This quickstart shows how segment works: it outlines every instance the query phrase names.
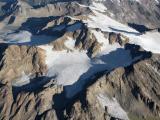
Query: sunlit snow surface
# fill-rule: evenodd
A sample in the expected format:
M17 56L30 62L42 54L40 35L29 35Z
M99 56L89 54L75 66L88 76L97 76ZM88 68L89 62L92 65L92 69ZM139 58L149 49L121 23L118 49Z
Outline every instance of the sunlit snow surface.
M88 25L88 27L95 28L99 28L103 31L111 32L115 31L113 32L119 32L126 33L126 31L129 35L129 33L132 34L137 34L139 33L135 30L129 27L114 20L106 15L103 15L105 14L99 12L95 10L93 10L94 14L95 15L90 15L87 17L91 18L83 22L86 22Z
M138 36L132 36L130 42L134 44L140 45L141 47L147 51L150 51L154 53L160 53L160 33L155 31L150 31L152 32L146 32L148 33Z
M66 92L68 97L70 97L75 94L73 92L73 91L76 93L81 90L81 89L83 86L92 75L98 72L105 70L110 70L117 67L130 65L132 61L131 55L130 57L130 52L121 48L120 47L118 44L113 45L109 45L108 43L108 47L106 46L107 49L106 49L94 59L88 57L86 53L86 51L80 51L74 50L73 52L61 51L53 51L51 46L38 46L41 48L45 50L46 52L46 63L48 66L48 72L47 76L56 78L57 84L59 84L65 86L71 86Z
M39 47L45 50L46 50L46 64L48 65L49 69L47 76L55 76L57 80L57 83L65 86L66 85L71 85L77 81L79 79L80 75L84 74L91 66L90 64L90 60L87 55L86 52L82 52L74 51L76 52L59 51L53 51L51 46L41 46Z
M128 27L128 26L121 23L111 18L106 15L102 14L104 13L98 12L99 11L93 9L94 15L90 15L88 16L90 19L83 21L86 22L88 25L88 27L95 28L100 28L102 31L111 32L121 33L130 38L130 43L134 44L139 45L144 49L147 51L150 51L154 53L160 53L160 46L159 48L160 42L160 33L155 31L151 31L143 34L140 34L139 32L132 28Z

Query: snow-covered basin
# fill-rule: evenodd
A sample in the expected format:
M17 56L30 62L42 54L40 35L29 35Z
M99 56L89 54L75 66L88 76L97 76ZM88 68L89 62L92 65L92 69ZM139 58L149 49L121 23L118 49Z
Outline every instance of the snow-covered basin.
M93 59L88 57L88 56L85 51L80 51L76 50L73 48L74 40L69 39L66 44L68 48L69 47L74 49L73 52L61 51L54 51L52 50L52 46L46 45L38 46L41 48L45 50L46 52L46 63L48 67L48 72L47 76L56 78L57 84L65 86L66 91L66 95L67 97L71 97L81 90L82 88L95 73L100 72L106 70L110 70L117 67L130 65L132 61L132 59L130 55L130 51L125 50L118 44L111 45L107 44L106 45L103 49L101 53L95 58ZM107 39L103 39L106 41L107 43Z

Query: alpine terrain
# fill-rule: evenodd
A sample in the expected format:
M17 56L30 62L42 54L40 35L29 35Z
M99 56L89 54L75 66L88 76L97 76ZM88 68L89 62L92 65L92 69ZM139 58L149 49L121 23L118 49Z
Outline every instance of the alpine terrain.
M0 0L0 120L160 120L160 0Z

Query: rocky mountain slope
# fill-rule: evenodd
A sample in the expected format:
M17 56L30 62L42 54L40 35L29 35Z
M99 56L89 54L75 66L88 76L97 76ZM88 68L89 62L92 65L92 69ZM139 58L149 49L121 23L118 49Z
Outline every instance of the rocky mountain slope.
M160 25L160 0L67 0L1 0L0 3L0 91L0 119L4 120L92 120L160 120L160 67L160 35L159 31Z

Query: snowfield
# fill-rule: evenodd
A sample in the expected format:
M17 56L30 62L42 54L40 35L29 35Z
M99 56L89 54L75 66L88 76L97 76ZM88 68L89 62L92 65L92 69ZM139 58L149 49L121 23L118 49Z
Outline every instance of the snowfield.
M131 42L132 44L136 44L139 45L144 49L147 51L151 51L153 53L160 53L160 33L156 31L152 31L150 32L145 33L147 34L143 34L139 36L137 36L133 37L135 36L131 37L130 43Z
M95 28L99 28L103 31L110 32L115 32L119 33L119 32L123 33L138 34L138 32L136 30L129 27L128 26L118 22L119 21L114 20L106 15L95 10L91 10L94 12L94 15L90 15L88 16L89 18L90 19L83 21L88 24L88 27Z
M94 28L98 28L102 30L102 31L111 32L120 33L130 38L130 43L138 45L140 45L144 50L153 52L154 53L160 53L160 46L159 48L160 42L160 33L156 31L151 31L144 34L139 33L139 32L134 29L115 20L102 13L101 13L94 9L91 10L94 12L94 15L89 15L89 17L90 19L84 21L88 26L89 27ZM97 34L95 35L98 36L99 39L100 35L103 41L103 35Z
M64 85L64 86L68 85L72 85L74 83L79 79L80 75L84 74L91 66L90 63L90 61L86 53L87 52L82 52L74 51L76 52L59 51L54 51L52 50L52 46L41 46L39 47L45 50L46 50L46 64L48 65L49 69L47 76L51 77L54 76L56 78L57 82L57 84Z
M130 52L122 48L118 48L118 46L121 47L118 44L114 45L108 45L104 51L95 58L92 59L87 56L86 51L81 51L74 50L73 52L61 51L53 51L51 46L46 45L40 46L38 46L46 51L46 63L48 67L48 72L47 76L52 77L54 77L57 82L57 84L61 85L66 86L66 93L67 97L71 97L82 89L82 88L87 82L95 73L104 71L105 70L110 70L117 67L130 65L132 61L133 61L130 55Z

